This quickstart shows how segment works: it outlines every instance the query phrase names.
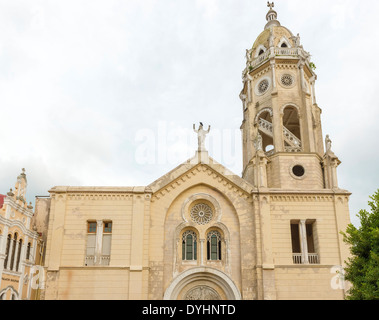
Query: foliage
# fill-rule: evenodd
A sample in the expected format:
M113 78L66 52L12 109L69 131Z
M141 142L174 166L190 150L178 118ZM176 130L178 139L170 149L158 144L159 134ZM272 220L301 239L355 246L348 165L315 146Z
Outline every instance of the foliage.
M316 70L316 66L313 62L309 62L309 66L313 71Z
M342 233L344 237L344 241L350 245L351 256L348 260L345 270L345 279L349 281L352 285L348 293L347 299L352 300L379 300L379 189L374 195L370 197L373 200L368 202L371 212L361 209L357 216L360 218L360 227L357 228L351 224L347 228L346 233Z

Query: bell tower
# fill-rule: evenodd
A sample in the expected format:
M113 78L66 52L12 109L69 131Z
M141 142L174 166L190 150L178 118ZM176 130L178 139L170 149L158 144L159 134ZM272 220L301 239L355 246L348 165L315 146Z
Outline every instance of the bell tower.
M258 188L269 188L311 190L329 188L338 188L335 171L340 162L330 149L325 152L321 124L321 110L317 105L315 93L315 82L317 78L314 64L310 61L311 55L302 47L299 34L295 35L288 29L279 23L273 3L268 2L269 11L266 16L267 22L262 33L256 39L251 49L246 50L246 67L242 73L243 87L240 97L243 103L243 122L241 126L243 141L243 178Z

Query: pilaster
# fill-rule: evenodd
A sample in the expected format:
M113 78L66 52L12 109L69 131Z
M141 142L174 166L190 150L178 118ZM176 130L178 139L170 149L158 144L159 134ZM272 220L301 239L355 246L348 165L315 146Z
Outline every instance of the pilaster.
M144 244L144 233L145 201L150 201L150 195L143 194L141 186L141 193L133 195L132 224L131 237L131 261L129 277L129 300L139 300L147 297L147 292L143 292L143 276ZM134 189L138 192L137 188Z
M57 193L53 199L52 204L52 208L51 212L54 212L54 216L52 217L53 221L51 229L51 242L50 253L47 268L48 266L48 271L59 271L63 241L64 229L65 218L66 204L66 199L67 195L64 193Z
M273 258L272 249L272 237L271 222L270 209L269 196L262 195L259 196L260 212L260 220L262 255L262 268L263 296L264 300L276 300L275 269Z

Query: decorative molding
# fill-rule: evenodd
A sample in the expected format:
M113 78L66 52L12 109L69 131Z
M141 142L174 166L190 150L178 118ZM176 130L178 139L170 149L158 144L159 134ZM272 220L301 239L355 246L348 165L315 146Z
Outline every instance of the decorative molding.
M216 217L217 221L220 221L222 213L220 204L218 202L214 197L208 194L202 193L198 193L192 195L184 201L181 210L181 214L183 221L188 222L188 220L185 215L188 215L190 205L195 201L199 200L203 200L211 203L213 207L215 212L214 216Z
M295 65L291 62L290 61L286 62L282 61L282 62L276 64L276 68L280 70L280 69L284 70L293 69L291 70L296 70L298 69L296 65Z
M11 295L14 295L12 294L16 295L16 300L19 300L19 295L17 291L12 287L14 286L9 286L0 291L0 298L2 295L3 294L7 295L5 294L9 291L11 291Z
M248 199L251 194L242 189L237 185L232 182L210 167L203 164L199 164L193 168L189 171L179 177L166 186L154 193L151 201L159 200L168 194L178 186L180 186L189 180L194 176L201 172L206 174L215 180L220 183L228 189L233 191L241 198Z
M6 197L4 200L4 204L2 205L8 205L14 210L19 212L24 215L31 218L32 216L33 218L33 211L30 209L28 209L16 203L16 202L13 198L9 197Z
M281 73L278 76L277 82L281 85L280 86L286 89L290 89L294 87L295 86L297 82L296 80L296 76L291 72L287 72L289 71ZM287 77L288 79L289 80L293 82L286 84L285 85L283 79Z
M133 198L134 194L109 193L68 193L67 196L67 200L91 200L100 201L105 200L118 201L129 200Z
M37 240L38 237L38 233L34 231L30 230L28 230L22 222L18 220L7 219L1 216L0 217L0 222L1 224L10 228L16 227L17 228L22 232L24 238L24 236L27 236ZM8 230L8 234L10 233Z
M267 76L263 77L256 83L254 91L255 95L260 96L262 96L267 93L272 86L272 82L271 77ZM262 88L263 83L265 86L267 86Z
M282 37L279 41L278 45L277 46L278 48L282 48L281 47L284 42L287 46L287 48L292 48L292 46L289 40L288 40L286 36L282 36Z
M237 287L229 276L222 272L216 269L207 267L196 267L183 272L177 276L170 284L166 290L163 299L166 300L173 300L177 299L180 292L187 284L192 282L195 280L199 280L203 279L214 283L222 288L228 300L241 300L241 294Z
M294 194L292 195L288 194L286 195L270 195L270 201L283 202L300 202L298 201L307 202L332 202L334 198L332 195L304 195Z
M264 52L262 53L265 53L268 49L263 45L261 44L256 48L254 58L255 60L259 55L259 53L262 49Z
M280 109L280 113L283 117L284 113L284 109L288 107L293 107L297 109L299 119L301 118L301 114L299 106L297 104L290 102L291 103L287 103L283 105Z
M252 80L254 81L256 80L267 73L270 72L271 68L271 66L270 66L266 68L265 68L259 72L255 74L254 75L253 77L252 75Z
M257 123L261 114L265 112L268 112L272 118L273 116L273 112L272 107L266 107L262 109L257 113L257 114L254 121L254 124L258 124Z
M208 286L196 286L188 291L184 297L184 300L221 300L221 298L217 291L212 288Z

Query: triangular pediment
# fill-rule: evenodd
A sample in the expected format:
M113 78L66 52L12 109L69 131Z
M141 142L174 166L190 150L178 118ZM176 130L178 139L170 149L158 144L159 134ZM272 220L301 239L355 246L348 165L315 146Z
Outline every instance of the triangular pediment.
M235 174L224 166L213 159L214 158L209 157L207 152L196 152L196 155L161 177L148 186L154 194L162 190L179 181L187 180L195 172L207 172L208 175L212 174L217 179L221 182L226 182L242 192L250 195L254 187L244 179Z

